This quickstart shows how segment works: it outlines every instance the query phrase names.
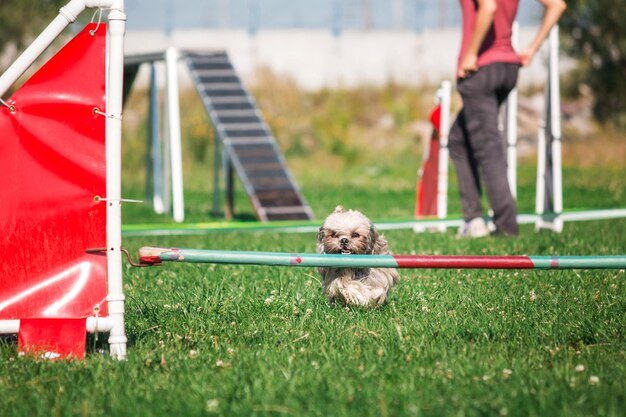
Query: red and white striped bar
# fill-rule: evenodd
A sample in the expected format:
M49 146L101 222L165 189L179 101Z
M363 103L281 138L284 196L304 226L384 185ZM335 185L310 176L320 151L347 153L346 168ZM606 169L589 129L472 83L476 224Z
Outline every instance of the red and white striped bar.
M366 268L372 267L383 268L428 269L562 269L626 269L626 255L604 256L464 256L442 255L356 255L312 254L299 254L275 252L255 252L148 247L142 247L139 252L140 263L156 265L166 262L209 263L214 264L235 264L281 266Z

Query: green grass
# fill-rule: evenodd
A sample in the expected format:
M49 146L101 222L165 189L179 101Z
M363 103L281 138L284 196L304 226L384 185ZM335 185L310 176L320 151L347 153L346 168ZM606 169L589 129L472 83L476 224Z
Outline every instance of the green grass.
M626 405L626 288L624 271L404 270L388 304L374 311L330 306L322 294L316 269L225 265L166 264L160 267L134 269L125 263L126 327L129 340L127 361L118 362L105 355L107 335L89 336L87 357L81 362L49 362L18 357L14 338L0 340L0 416L324 416L622 416ZM333 129L317 123L319 144L315 145L301 132L309 132L308 121L273 120L292 133L276 135L284 148L291 149L290 167L319 220L339 204L362 210L373 219L407 219L413 215L416 171L420 160L415 138L405 131L395 143L388 132L385 140L394 142L389 151L358 147L359 134L352 137L349 149L315 153L310 146L333 150L334 129L353 129L340 123ZM456 240L453 229L445 233L417 234L407 230L385 232L394 253L504 255L610 255L626 253L626 220L567 223L563 233L535 232L531 226L522 226L518 239ZM246 233L177 237L125 238L123 244L133 252L145 245L215 249L314 252L315 234ZM606 208L626 206L624 166L567 167L564 174L566 208ZM185 149L186 156L186 217L189 222L211 220L211 145L198 142ZM142 138L127 134L123 193L126 198L143 197ZM519 211L533 211L535 166L524 160L519 170ZM172 222L167 216L156 216L147 205L124 205L124 223ZM240 185L236 194L236 218L245 220L255 217ZM324 101L326 92L312 98L278 94L296 104ZM450 213L459 213L455 181L451 174ZM333 99L337 108L352 108L349 95ZM400 124L407 116L407 109L387 109ZM377 119L379 115L341 115L344 120ZM200 141L206 133L195 125L185 128ZM333 116L313 109L309 112L321 120ZM195 154L193 146L210 149L205 155ZM186 112L201 120L203 116L191 108ZM383 95L393 104L393 89Z
M192 416L219 415L263 416L272 415L355 416L371 415L460 416L504 415L515 416L619 416L626 405L624 378L626 374L626 292L624 271L520 271L404 270L389 304L373 311L329 306L322 294L315 269L169 264L144 270L125 266L126 320L129 343L128 360L119 363L93 350L107 347L102 334L96 344L92 336L85 362L46 362L17 357L14 340L5 341L0 348L0 408L3 416ZM411 231L392 231L385 233L395 253L445 254L512 254L601 255L625 252L626 220L569 223L562 234L535 233L530 226L524 226L518 239L457 240L452 231L442 234L416 234ZM146 244L218 249L314 252L314 234L220 233L205 236L125 239L124 244L133 251ZM387 213L383 204L367 203L375 194L375 187L358 188L327 185L306 195L319 211L335 203L328 195L341 196L341 202L350 207L366 206L378 218ZM391 207L413 197L407 190L398 192ZM601 194L590 187L578 197L582 200ZM193 207L203 203L192 198L187 203Z

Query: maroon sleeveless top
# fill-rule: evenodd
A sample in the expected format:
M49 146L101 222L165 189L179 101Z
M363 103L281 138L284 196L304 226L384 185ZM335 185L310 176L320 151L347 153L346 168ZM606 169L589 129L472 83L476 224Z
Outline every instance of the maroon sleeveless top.
M497 8L492 25L487 33L479 50L478 57L478 66L481 67L495 62L512 63L520 64L521 62L519 57L513 48L511 42L512 27L518 8L519 0L496 0ZM463 33L461 49L459 56L459 64L462 57L469 46L476 19L478 4L476 0L460 0L463 17Z

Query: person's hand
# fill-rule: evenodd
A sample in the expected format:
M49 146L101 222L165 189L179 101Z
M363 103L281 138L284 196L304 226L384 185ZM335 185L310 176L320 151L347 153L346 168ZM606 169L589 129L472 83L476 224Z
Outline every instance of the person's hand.
M466 53L461 60L457 75L458 78L465 78L478 70L478 64L477 66L478 57L476 54L472 54Z
M520 59L521 61L521 65L525 67L529 66L531 63L533 58L536 51L532 48L528 47L519 54Z

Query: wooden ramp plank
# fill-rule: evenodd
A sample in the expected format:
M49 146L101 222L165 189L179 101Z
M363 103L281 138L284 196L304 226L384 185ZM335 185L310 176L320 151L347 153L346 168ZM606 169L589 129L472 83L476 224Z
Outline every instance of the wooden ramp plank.
M237 74L227 54L221 52L185 52L185 59L195 86L211 119L221 143L252 202L258 218L262 221L283 220L313 220L313 213L299 190L271 131L264 120L253 99Z

